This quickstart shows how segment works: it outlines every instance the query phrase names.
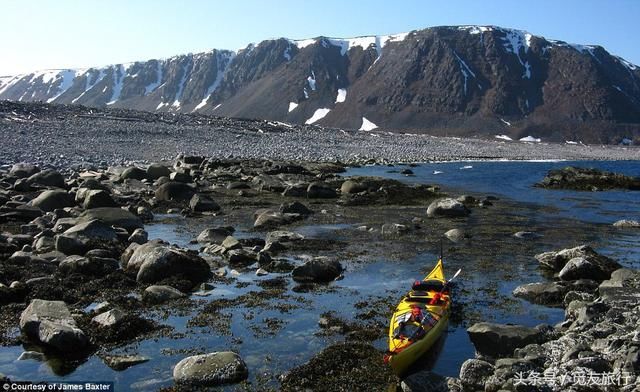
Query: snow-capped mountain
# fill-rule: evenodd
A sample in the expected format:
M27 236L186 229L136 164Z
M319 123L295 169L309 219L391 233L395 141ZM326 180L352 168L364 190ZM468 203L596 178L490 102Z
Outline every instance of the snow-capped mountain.
M225 116L246 117L367 130L380 128L454 135L502 135L514 138L532 136L546 140L577 140L587 142L617 142L623 138L640 138L640 68L598 46L586 46L551 40L522 31L492 26L450 26L430 28L403 34L342 39L323 37L303 40L279 39L266 40L238 51L214 50L204 53L183 55L165 59L78 70L53 70L0 78L0 99L121 107L153 111L195 112Z

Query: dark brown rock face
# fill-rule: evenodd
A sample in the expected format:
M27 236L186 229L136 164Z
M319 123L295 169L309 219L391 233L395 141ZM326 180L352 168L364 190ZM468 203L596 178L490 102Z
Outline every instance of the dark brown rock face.
M165 112L193 112L238 117L263 119L357 129L371 123L382 128L464 136L505 134L515 139L531 136L548 141L582 141L586 143L640 142L640 69L598 46L585 46L550 40L522 31L491 26L443 26L392 36L377 36L340 39L321 37L309 40L296 41L283 38L263 41L236 52L221 50L84 70L46 71L0 79L0 99L106 106Z

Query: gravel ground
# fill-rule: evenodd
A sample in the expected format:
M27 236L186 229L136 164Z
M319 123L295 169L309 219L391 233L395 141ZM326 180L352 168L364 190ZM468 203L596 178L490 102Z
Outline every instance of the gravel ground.
M260 158L285 160L332 161L351 163L375 162L380 163L491 159L528 160L640 160L640 147L633 147L510 142L498 140L467 139L381 132L348 131L310 126L290 125L276 122L208 117L197 115L158 114L117 109L92 109L78 106L12 103L3 100L0 104L0 165L23 161L58 167L66 167L76 164L105 165L170 160L180 153L225 158Z

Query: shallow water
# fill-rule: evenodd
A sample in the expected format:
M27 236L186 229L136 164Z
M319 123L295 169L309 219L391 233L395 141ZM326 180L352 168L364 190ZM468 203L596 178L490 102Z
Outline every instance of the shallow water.
M441 351L426 365L441 375L457 376L461 363L475 354L465 329L470 323L482 320L529 325L544 323L555 324L563 319L563 310L534 305L512 297L510 293L518 285L544 279L532 255L537 253L576 245L586 240L599 251L617 259L624 265L640 268L640 239L636 232L613 229L610 224L619 219L638 219L640 212L640 193L615 191L597 193L547 190L532 187L549 169L567 166L569 162L458 162L452 163L424 164L413 168L415 177L404 177L397 172L401 167L367 167L351 169L346 175L371 175L384 176L414 183L436 184L452 194L463 193L479 196L493 195L502 199L495 203L512 204L513 214L504 206L505 221L514 220L513 227L526 227L541 234L542 238L525 241L512 238L513 228L491 228L491 222L481 221L485 215L474 212L465 224L477 231L476 240L460 244L445 244L445 269L450 273L460 268L464 270L453 292L460 317L452 319ZM66 375L57 375L48 362L16 361L23 347L0 347L0 372L16 379L45 380L114 380L117 390L152 390L171 385L172 367L187 355L230 349L238 352L249 365L251 384L278 387L277 376L291 368L303 363L331 343L344 340L344 336L319 334L318 320L321 314L330 311L348 320L371 311L386 315L388 302L395 303L414 281L428 271L437 258L436 248L428 251L420 250L401 260L386 254L379 254L364 261L344 260L345 277L311 292L300 292L288 274L272 274L258 278L251 269L244 271L231 283L214 282L215 288L206 296L192 295L193 300L205 303L221 298L231 299L262 290L256 283L281 276L287 281L283 295L268 299L260 306L223 308L215 323L204 327L192 326L189 322L199 309L185 312L150 311L145 316L175 327L172 336L146 340L122 347L109 353L137 353L152 358L149 362L118 372L112 371L95 355ZM190 244L202 229L223 223L223 218L187 219L178 215L157 215L154 221L146 226L150 239L159 238L178 245L198 249L198 245ZM336 223L298 226L294 230L310 238L353 238L361 222L346 222L336 218ZM640 165L636 162L578 162L570 164L595 167L640 176ZM262 236L241 225L235 225L237 237ZM380 338L372 343L380 349L386 348L386 338ZM289 259L296 264L303 260L294 254Z

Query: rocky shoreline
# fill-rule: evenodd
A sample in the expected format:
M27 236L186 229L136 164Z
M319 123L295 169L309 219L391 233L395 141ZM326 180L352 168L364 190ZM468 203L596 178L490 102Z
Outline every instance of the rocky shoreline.
M271 121L224 118L199 115L139 112L121 109L98 109L72 105L56 105L0 101L0 135L4 141L0 149L0 165L26 161L60 169L71 167L91 168L163 161L171 162L179 151L188 155L214 156L220 158L265 159L334 162L349 164L482 160L640 160L640 147L606 146L595 145L513 142L495 139L443 137L396 133L351 131L308 125L294 125Z

